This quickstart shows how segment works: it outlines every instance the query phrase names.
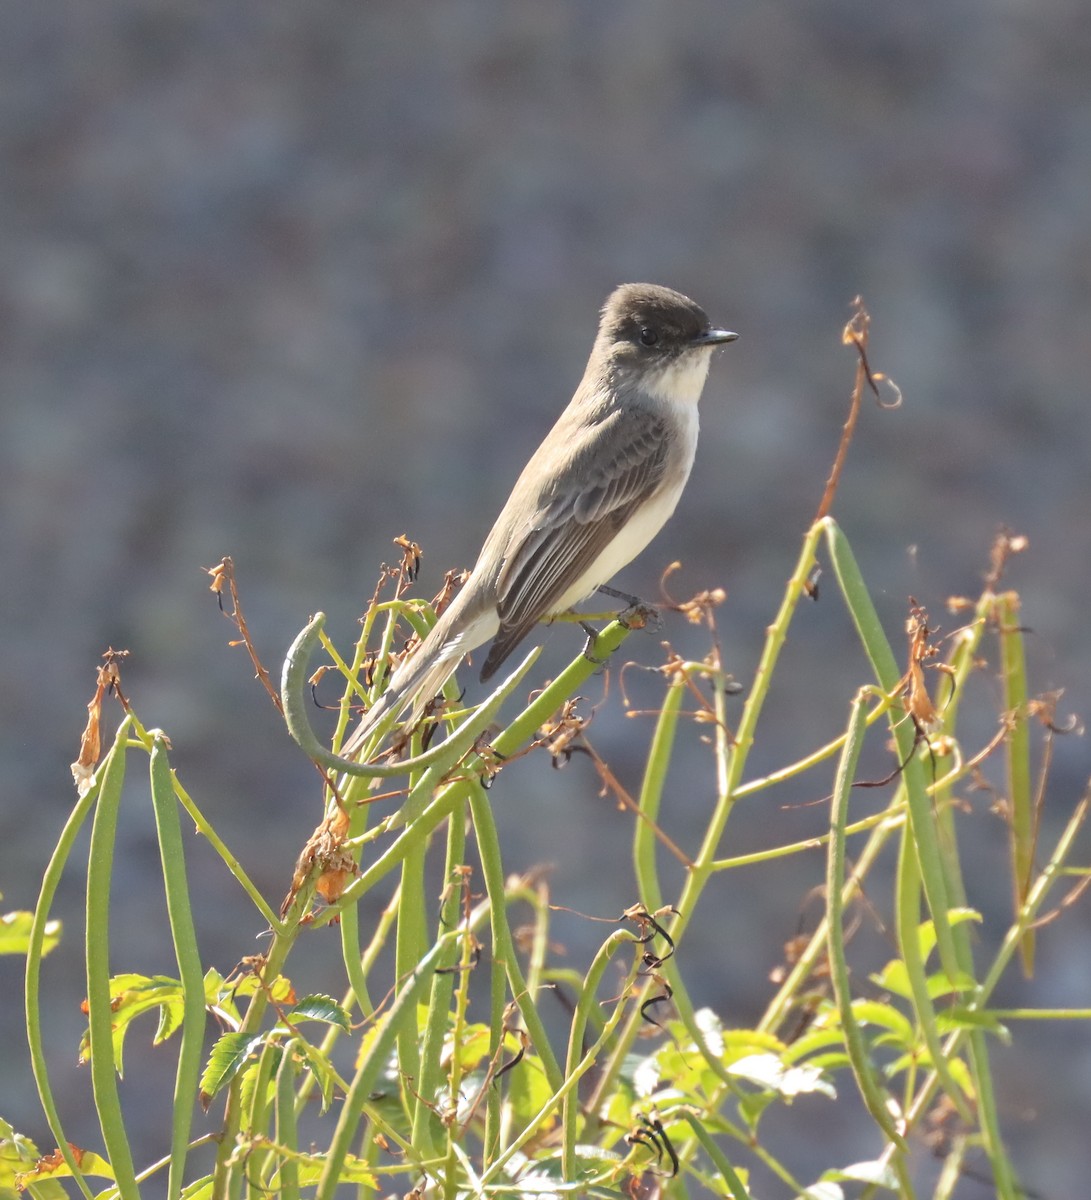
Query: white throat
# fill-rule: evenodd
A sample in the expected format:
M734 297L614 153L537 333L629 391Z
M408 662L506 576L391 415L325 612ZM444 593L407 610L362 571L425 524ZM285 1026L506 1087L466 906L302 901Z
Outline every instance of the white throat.
M709 371L712 347L706 349L688 349L656 371L647 373L642 382L643 388L653 397L668 405L684 406L695 406L699 400Z

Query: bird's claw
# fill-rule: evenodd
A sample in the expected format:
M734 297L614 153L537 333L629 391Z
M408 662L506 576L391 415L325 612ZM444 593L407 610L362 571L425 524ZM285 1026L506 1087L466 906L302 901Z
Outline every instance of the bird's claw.
M626 628L630 630L636 630L648 628L657 631L662 628L663 620L659 609L654 606L638 600L619 614L617 620Z

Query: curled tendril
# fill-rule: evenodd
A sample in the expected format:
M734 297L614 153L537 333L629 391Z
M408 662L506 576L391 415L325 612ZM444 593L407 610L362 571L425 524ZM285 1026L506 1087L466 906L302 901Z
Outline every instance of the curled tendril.
M390 764L361 763L335 754L319 741L310 724L306 699L309 686L308 665L325 622L325 614L318 612L296 638L285 660L282 674L281 693L285 719L291 737L307 756L323 767L346 775L370 778L390 777L433 765L448 756L457 761L489 724L501 704L515 688L538 656L539 648L535 648L511 676L479 706L441 744L422 754Z

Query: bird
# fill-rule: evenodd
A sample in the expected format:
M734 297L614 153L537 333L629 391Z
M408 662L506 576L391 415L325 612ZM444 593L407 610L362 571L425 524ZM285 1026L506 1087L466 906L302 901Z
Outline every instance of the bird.
M539 621L567 611L594 593L642 551L673 514L692 469L698 436L698 406L714 351L739 335L712 325L703 308L682 293L657 284L631 283L618 286L605 301L586 369L574 395L525 466L486 539L467 581L424 638L394 671L387 686L341 749L344 756L354 758L385 716L411 708L414 722L468 653L491 641L479 677L488 680Z

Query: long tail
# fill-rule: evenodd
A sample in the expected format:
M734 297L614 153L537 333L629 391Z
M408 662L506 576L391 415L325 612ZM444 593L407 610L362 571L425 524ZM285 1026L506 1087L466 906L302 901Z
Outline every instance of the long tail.
M349 759L355 757L383 719L391 714L399 715L413 705L413 721L419 718L429 700L438 693L466 654L487 640L495 630L487 615L469 616L471 590L467 586L444 612L421 644L395 671L386 690L363 717L359 725L342 746L341 754Z

